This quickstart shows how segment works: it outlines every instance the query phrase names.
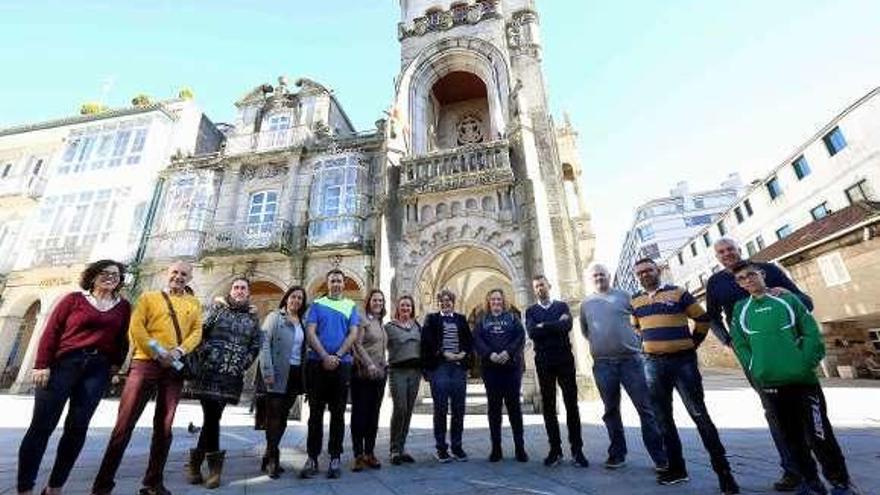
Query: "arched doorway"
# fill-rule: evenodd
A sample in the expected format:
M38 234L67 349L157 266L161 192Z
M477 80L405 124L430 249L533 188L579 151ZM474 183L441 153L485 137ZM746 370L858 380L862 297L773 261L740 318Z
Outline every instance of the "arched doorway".
M428 108L428 125L426 129L428 133L428 151L448 149L491 141L490 113L487 87L483 80L469 72L455 71L449 73L434 83L431 89L431 104Z
M27 310L21 320L16 335L0 376L0 389L9 389L15 381L17 377L34 331L36 326L37 320L41 307L40 301L35 301Z
M360 308L365 296L361 286L355 279L345 274L344 281L345 283L343 291L343 297L353 300ZM315 281L308 289L309 301L313 301L328 294L328 289L326 281L326 277L322 276L319 280Z
M256 307L261 323L268 313L277 308L285 291L272 282L264 281L252 281L250 289L251 291L251 302Z

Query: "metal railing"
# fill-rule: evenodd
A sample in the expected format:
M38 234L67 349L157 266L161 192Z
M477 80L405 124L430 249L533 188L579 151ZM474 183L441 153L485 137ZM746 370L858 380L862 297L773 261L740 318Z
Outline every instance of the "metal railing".
M203 252L234 252L254 250L274 250L286 254L302 249L304 238L301 228L295 228L290 222L282 220L275 220L270 222L256 223L240 223L224 226L219 226L207 236Z
M312 136L312 132L307 126L298 126L290 128L272 131L229 136L226 141L224 154L229 155L235 155L252 152L256 152L296 147L301 146Z
M167 232L155 235L150 238L149 247L147 251L146 258L153 259L170 259L183 257L190 258L198 258L204 245L206 234L204 231L196 230L183 230L177 231Z

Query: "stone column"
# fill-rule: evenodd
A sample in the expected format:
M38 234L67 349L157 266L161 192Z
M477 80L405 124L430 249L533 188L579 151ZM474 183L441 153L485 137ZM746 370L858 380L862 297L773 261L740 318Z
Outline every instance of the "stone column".
M237 162L232 162L224 171L221 185L219 191L218 209L215 215L215 224L218 226L231 226L236 222L237 210L238 209L241 181L241 164Z
M18 394L32 391L33 387L31 381L31 373L36 357L37 351L44 329L45 322L49 315L48 309L55 304L45 306L41 305L41 310L37 317L34 329L31 335L26 352L22 360L18 375L14 383L10 388L10 392Z

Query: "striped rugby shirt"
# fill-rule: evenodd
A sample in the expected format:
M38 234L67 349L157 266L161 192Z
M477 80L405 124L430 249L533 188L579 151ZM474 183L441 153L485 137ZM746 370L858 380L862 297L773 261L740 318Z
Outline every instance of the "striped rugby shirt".
M636 293L632 300L632 323L641 336L643 351L648 354L667 354L694 349L706 336L709 328L710 318L702 307L687 290L673 285L663 285L652 295L644 291ZM689 319L694 320L694 329L692 334L688 323Z

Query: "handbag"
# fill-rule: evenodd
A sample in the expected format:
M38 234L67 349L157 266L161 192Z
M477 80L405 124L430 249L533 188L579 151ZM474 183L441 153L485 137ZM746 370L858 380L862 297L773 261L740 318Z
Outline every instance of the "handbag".
M176 372L184 379L191 379L196 377L198 372L198 348L193 352L183 355L180 361L184 366ZM177 345L181 344L183 340L179 322L176 312L167 293L163 291L161 293L165 301L174 327L177 340Z

